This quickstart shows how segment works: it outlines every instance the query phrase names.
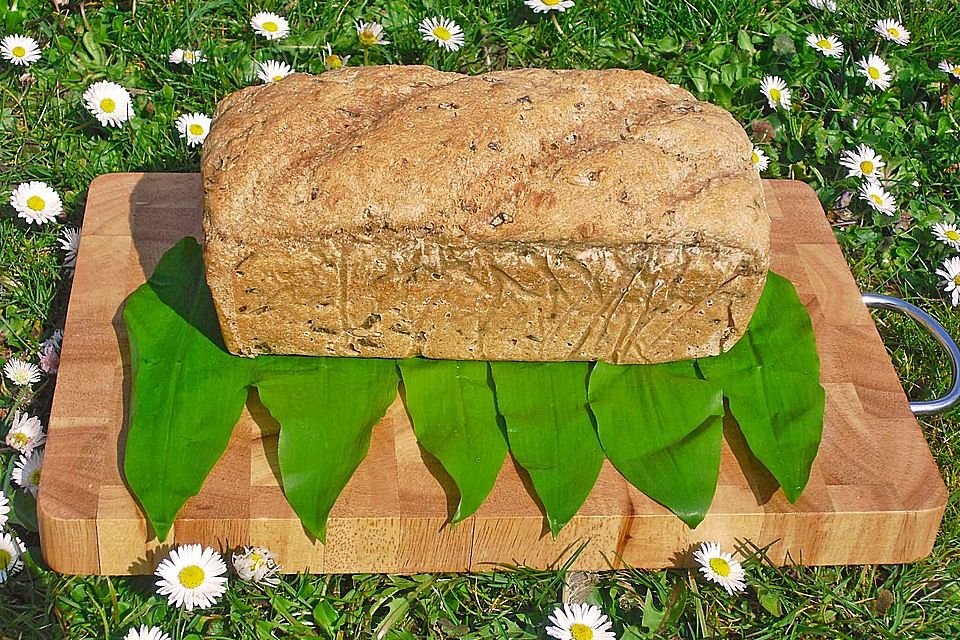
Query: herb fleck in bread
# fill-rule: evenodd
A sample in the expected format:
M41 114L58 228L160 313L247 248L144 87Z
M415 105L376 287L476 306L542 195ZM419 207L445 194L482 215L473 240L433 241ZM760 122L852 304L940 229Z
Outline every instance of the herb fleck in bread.
M467 76L420 66L351 67L314 76L295 74L275 83L244 89L221 101L203 151L205 262L226 345L237 354L279 353L345 356L549 361L602 360L613 363L656 362L719 354L743 334L763 287L768 266L769 228L760 179L750 160L752 145L730 113L640 70L562 71L526 69Z

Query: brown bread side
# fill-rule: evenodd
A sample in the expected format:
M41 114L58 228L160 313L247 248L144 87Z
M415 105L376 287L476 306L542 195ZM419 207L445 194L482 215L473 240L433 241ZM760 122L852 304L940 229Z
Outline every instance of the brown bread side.
M315 76L296 74L276 83L244 89L221 101L203 151L205 264L227 346L236 354L289 353L344 356L553 361L602 360L613 363L656 362L716 354L729 348L744 332L764 284L768 265L769 225L758 174L750 163L751 143L729 113L644 72L516 70L469 77L418 66L351 68Z

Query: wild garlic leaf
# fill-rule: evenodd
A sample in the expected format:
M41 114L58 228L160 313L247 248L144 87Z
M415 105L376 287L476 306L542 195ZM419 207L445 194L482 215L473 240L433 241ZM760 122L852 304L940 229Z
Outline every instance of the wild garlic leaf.
M699 359L697 365L704 378L720 385L728 402L730 412L736 420L751 451L780 483L787 498L792 502L798 499L808 481L811 467L821 442L825 402L824 391L819 382L820 364L810 317L789 280L770 271L765 287L746 332L728 352L715 357Z
M507 444L498 421L493 389L489 383L488 363L481 361L430 360L422 358L411 358L398 361L404 385L406 407L412 419L414 431L421 446L438 459L446 471L454 480L460 493L460 499L451 523L460 522L474 513L492 489L506 456Z
M139 500L160 540L166 539L177 513L189 498L198 493L203 482L224 451L247 398L247 387L253 360L234 357L225 350L209 290L205 280L200 246L193 237L183 238L162 257L150 279L129 295L122 314L128 330L131 358L131 402L124 460L125 480Z
M697 378L693 360L648 365L610 365L599 362L593 369L589 383L590 405L597 419L599 438L607 457L628 481L649 497L668 508L692 528L703 520L712 501L718 480L722 440L723 398L719 384Z
M505 420L510 451L517 463L527 471L545 511L552 533L555 538L561 529L580 509L596 482L604 459L592 417L587 407L587 381L591 364L586 362L490 362L496 390L497 407Z

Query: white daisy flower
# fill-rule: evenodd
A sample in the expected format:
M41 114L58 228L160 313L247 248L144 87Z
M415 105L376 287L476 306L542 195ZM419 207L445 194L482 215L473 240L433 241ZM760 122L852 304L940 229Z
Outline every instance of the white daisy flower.
M939 63L938 68L942 71L949 74L954 76L956 78L960 78L960 64L955 64L948 60L944 60Z
M348 63L350 55L342 56L333 53L331 45L328 43L325 45L326 51L323 55L323 62L325 69L330 70L344 68Z
M26 551L25 547L20 539L9 532L0 534L0 583L6 582L10 576L20 571L23 567L23 555Z
M61 247L65 252L64 267L73 269L76 264L76 258L79 246L80 238L80 228L65 228L61 233L58 239Z
M844 48L842 44L835 36L831 35L824 36L816 33L810 33L806 40L808 45L818 50L826 56L831 57L838 58L842 55Z
M893 19L880 19L876 23L873 29L885 38L898 44L904 45L910 42L910 34L901 23Z
M280 80L294 72L292 67L288 64L284 62L272 60L257 63L257 75L260 80L265 83L275 82Z
M148 627L145 625L141 625L138 630L136 627L129 629L123 640L170 640L170 636L162 631L159 627Z
M951 304L955 307L960 305L960 256L946 259L942 264L940 269L936 269L936 273L945 279L942 284L944 291L951 294Z
M190 611L194 608L205 609L213 605L225 593L227 567L222 557L213 549L196 544L181 546L171 551L169 557L162 561L154 573L161 579L156 582L159 595L168 597L168 603Z
M765 154L763 150L758 147L754 146L752 152L751 161L754 167L761 172L767 169L769 165L769 157Z
M879 182L867 179L861 186L860 191L860 198L865 201L874 209L884 214L892 216L896 210L896 205L895 198L881 186Z
M817 9L823 10L825 9L831 12L837 12L837 3L833 0L808 0L811 6Z
M232 559L234 568L237 574L242 580L272 586L276 586L279 582L278 573L280 568L272 552L263 547L244 547L243 552L233 554Z
M788 110L791 105L791 92L782 78L775 76L765 76L761 82L761 92L767 98L770 108L775 109L778 105Z
M11 476L13 481L20 487L29 492L36 497L39 490L44 454L44 450L36 450L26 456L21 455L17 459Z
M90 86L83 94L83 99L87 108L103 126L114 126L119 127L134 115L130 93L120 85L109 81L100 81Z
M883 90L889 88L891 81L890 69L883 59L876 55L872 54L862 59L857 63L867 80L867 85Z
M12 424L5 438L5 443L23 455L27 456L31 454L35 448L41 446L45 441L46 436L39 418L17 411L14 415Z
M955 224L942 222L935 224L932 230L936 239L955 249L960 249L960 230Z
M49 185L38 180L19 184L11 193L9 200L10 204L17 212L19 217L23 219L29 224L43 224L52 221L63 212L61 197Z
M545 13L551 11L556 11L563 12L567 9L572 8L575 4L574 0L524 0L525 4L536 13Z
M0 56L15 65L26 66L40 59L40 48L36 40L30 37L18 35L9 35L0 40Z
M383 35L384 31L382 25L376 22L370 22L356 21L355 28L357 32L360 45L364 47L368 47L376 45L385 45L390 44L390 41L384 39Z
M58 349L51 345L41 348L39 355L40 368L46 373L50 375L55 375L58 371L60 363L60 355Z
M14 384L21 387L32 385L40 380L40 371L38 367L32 363L26 362L18 358L11 358L4 363L3 371L7 378Z
M712 542L701 544L700 548L694 552L693 557L701 566L699 570L706 579L719 585L730 595L745 589L745 573L741 563L734 559L731 554L722 552L718 543Z
M197 63L206 61L206 58L201 50L185 50L177 47L169 56L169 62L176 64L186 63L191 66Z
M610 629L612 624L599 608L592 605L573 603L557 607L548 617L553 626L546 627L546 633L552 637L561 640L616 640L616 635Z
M195 112L179 116L176 122L176 126L181 138L185 138L189 147L203 143L209 132L211 121L210 117L202 113Z
M428 18L423 19L419 26L419 30L423 37L423 41L434 42L448 51L457 51L464 43L464 36L461 28L453 20L441 17L437 18Z
M861 143L854 151L847 150L843 151L839 163L848 169L848 177L876 178L880 176L880 169L885 166L881 156L868 146Z
M0 490L0 529L2 529L6 524L8 520L8 515L10 511L10 506L9 501L5 494Z
M255 32L260 35L269 40L274 40L281 39L289 35L290 31L288 21L280 15L270 12L259 12L251 18L250 23Z

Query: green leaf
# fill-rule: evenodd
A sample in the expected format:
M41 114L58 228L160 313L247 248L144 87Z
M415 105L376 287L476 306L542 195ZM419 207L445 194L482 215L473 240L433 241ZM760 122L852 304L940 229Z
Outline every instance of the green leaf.
M257 365L253 383L258 389L261 401L280 425L278 458L285 496L307 530L325 543L327 520L331 509L357 467L367 454L372 430L396 397L398 379L394 360L377 359L279 356L265 357L256 358Z
M460 494L458 506L451 523L459 522L474 513L492 489L506 456L507 445L498 421L493 391L489 383L487 362L477 361L457 361L411 358L398 361L404 383L406 407L412 419L414 431L421 446L437 458L456 484Z
M599 438L607 457L630 482L646 495L667 507L692 528L702 521L712 501L718 479L721 448L723 407L720 385L697 378L693 360L650 365L611 365L600 362L594 367L589 384L590 405L597 418Z
M312 611L313 619L320 629L327 634L332 636L339 626L339 615L332 605L326 600L321 599L317 604Z
M758 600L762 607L774 616L780 617L782 614L782 609L780 599L776 592L771 591L764 587L757 587L757 594Z
M490 362L495 385L497 406L505 421L509 448L514 458L529 474L534 487L544 507L554 538L580 508L596 482L604 457L587 404L587 381L591 365L585 362Z
M161 259L150 279L128 297L123 313L130 341L132 389L124 466L127 483L138 498L160 540L166 539L179 508L201 489L202 483L225 449L246 400L250 360L232 357L224 348L210 293L205 281L200 248L195 239L188 237L175 244Z
M36 500L33 495L26 491L13 491L12 506L12 517L7 520L11 523L19 524L31 531L38 532L37 513L37 505Z
M651 637L657 631L661 624L664 616L664 611L657 608L653 603L652 594L652 590L648 589L645 596L642 611L642 616L641 625L646 628Z
M704 377L720 385L728 402L730 412L737 421L750 449L780 483L787 498L792 502L798 499L809 478L810 469L818 450L822 434L824 409L824 391L819 382L819 360L810 318L790 281L770 271L764 290L745 334L730 350L722 355L698 360L697 364Z

